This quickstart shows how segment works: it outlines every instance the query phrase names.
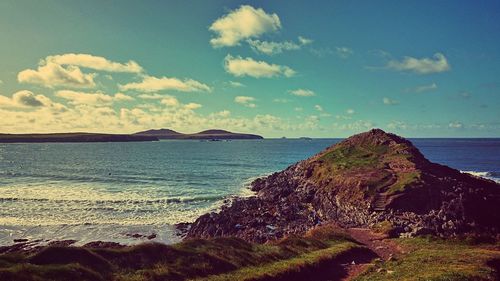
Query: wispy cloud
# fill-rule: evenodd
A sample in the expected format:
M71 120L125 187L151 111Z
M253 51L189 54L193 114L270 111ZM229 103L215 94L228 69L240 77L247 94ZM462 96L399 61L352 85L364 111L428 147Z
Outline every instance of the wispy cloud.
M456 129L462 129L464 127L463 123L455 121L456 122L451 122L448 124L449 128Z
M266 13L263 9L259 8L257 9L248 5L243 5L239 8L231 11L227 14L221 17L211 24L209 30L215 33L216 37L212 38L210 42L213 47L223 47L239 45L240 41L250 38L256 38L261 35L268 32L275 32L281 28L281 23L278 15L274 13L270 14Z
M232 87L237 88L241 87L245 87L246 86L242 83L235 81L229 81L228 84Z
M388 105L395 105L399 104L399 102L390 98L386 97L385 97L382 99L383 103L383 104Z
M339 57L344 58L344 59L349 57L354 53L352 49L344 46L345 47L337 47L335 48L336 52Z
M431 58L424 58L404 57L402 61L390 60L387 65L387 68L393 69L399 71L408 71L413 72L419 74L426 74L444 72L450 70L450 66L445 56L441 53L437 53Z
M176 97L168 95L166 96L165 96L161 99L160 103L167 106L175 107L179 105L180 103Z
M280 54L284 51L293 50L300 50L304 46L312 43L312 40L303 37L299 37L298 42L288 41L281 42L263 41L255 39L251 39L247 40L248 43L254 51L265 54L270 55Z
M131 60L124 64L116 62L111 61L105 58L100 56L96 56L88 54L82 54L68 53L68 54L49 56L45 59L44 63L55 63L61 65L70 65L93 69L102 71L113 72L118 72L139 73L143 71L143 68L136 62Z
M273 102L280 103L288 103L292 100L281 98L275 98L274 100L273 98Z
M172 90L184 92L210 92L211 88L207 85L195 80L191 79L185 79L183 80L176 78L163 77L159 78L151 76L144 76L142 81L138 82L128 83L124 85L119 85L120 90L125 91L134 90L142 92L153 92L165 90Z
M438 87L436 83L431 83L431 84L419 86L415 88L415 92L419 93L423 92L430 91L437 89Z
M295 96L306 97L311 97L316 95L314 91L307 89L298 89L294 90L290 90L289 93L290 94Z
M202 105L198 103L187 103L189 104L185 104L184 106L186 109L193 110L198 109L202 107Z
M291 77L291 76L295 75L295 71L289 67L275 64L271 64L264 61L257 61L249 57L245 58L239 57L241 56L234 57L230 55L226 55L224 62L225 71L237 77L245 76L249 76L259 78L263 77L268 78L279 76Z
M255 108L256 106L257 105L253 102L256 100L254 97L246 96L237 96L234 98L234 102L238 103L250 108Z
M110 105L115 99L113 96L105 94L101 92L90 92L92 93L74 91L68 90L60 90L62 91L57 91L56 96L68 100L70 104L76 105L79 104L86 104L98 106ZM122 99L120 96L118 99Z

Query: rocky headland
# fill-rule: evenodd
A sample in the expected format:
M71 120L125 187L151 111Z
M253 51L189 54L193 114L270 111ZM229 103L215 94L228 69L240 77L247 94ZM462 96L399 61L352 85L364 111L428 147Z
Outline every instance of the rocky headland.
M203 215L187 228L187 237L217 237L235 236L249 241L262 242L279 239L292 234L301 234L318 225L333 222L342 227L358 227L377 228L389 226L390 235L406 237L424 234L432 234L446 237L467 234L498 235L500 230L500 184L428 161L411 142L401 137L376 129L356 135L330 147L310 158L299 162L282 171L254 181L250 188L257 193L254 197L237 199L229 205L223 207L220 212Z

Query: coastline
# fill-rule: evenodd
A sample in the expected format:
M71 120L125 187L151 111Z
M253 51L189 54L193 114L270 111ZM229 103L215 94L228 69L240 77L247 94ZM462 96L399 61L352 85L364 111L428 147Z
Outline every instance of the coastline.
M80 247L85 247L85 245L99 245L104 248L108 247L113 248L117 246L124 247L138 245L142 243L154 242L169 245L175 244L183 241L192 225L201 215L191 221L182 222L173 224L133 225L120 225L116 224L100 225L85 224L73 225L34 226L12 225L0 225L0 229L6 234L0 240L0 253L7 252L11 249L15 251L30 251L35 248L58 245L68 245ZM257 191L252 190L252 184L257 180L262 180L274 173L261 174L261 175L249 178L243 182L240 192L236 194L230 195L214 204L212 210L205 214L216 214L225 209L231 207L234 202L244 200L257 195ZM496 178L485 177L486 172L459 171L477 177L500 182L500 179ZM56 238L60 232L73 233L76 235ZM102 231L106 229L114 229L114 237L110 239L110 232ZM24 235L22 230L28 229L30 229Z
M103 247L114 247L118 245L122 247L131 246L149 242L159 243L167 245L175 244L182 241L188 228L200 215L189 221L170 224L150 224L132 225L110 224L88 224L40 225L0 225L0 253L11 250L18 251L30 251L35 248L58 245L68 245L82 247L86 245L99 244ZM258 176L250 177L242 182L240 191L215 202L208 213L219 212L225 206L230 206L233 201L254 196L257 194L251 190L251 185L254 180L268 176L271 173L265 173ZM61 237L60 233L67 233Z

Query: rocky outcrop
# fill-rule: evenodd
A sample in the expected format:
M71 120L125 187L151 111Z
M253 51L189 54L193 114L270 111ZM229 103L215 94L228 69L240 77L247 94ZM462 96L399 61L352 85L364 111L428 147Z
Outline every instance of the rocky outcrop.
M223 207L219 213L211 213L200 217L190 227L186 237L238 236L247 240L262 242L283 237L290 234L301 234L316 225L332 221L344 227L372 227L382 222L391 222L395 233L408 236L431 233L443 236L451 236L465 233L476 232L498 234L500 230L500 185L492 181L472 176L442 165L431 163L409 141L378 129L353 136L306 160L297 163L282 171L252 182L252 190L256 192L256 197L236 200L231 205Z

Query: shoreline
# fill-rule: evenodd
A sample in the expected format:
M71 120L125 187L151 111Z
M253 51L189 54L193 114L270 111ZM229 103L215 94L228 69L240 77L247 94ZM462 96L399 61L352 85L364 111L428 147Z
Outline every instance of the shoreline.
M55 246L60 246L58 245L84 247L88 244L92 245L97 244L103 247L107 245L111 247L119 246L124 247L133 246L149 242L160 243L166 245L171 245L181 242L184 238L189 228L201 215L188 222L182 222L171 224L147 224L141 225L97 224L75 224L71 225L67 224L57 225L0 225L0 233L11 231L7 240L7 234L0 238L0 254L7 249L16 249L16 251L29 251L36 247ZM256 194L251 188L252 183L257 179L264 178L272 173L266 173L255 177L251 177L243 181L241 189L238 193L227 196L218 202L214 203L214 208L209 213L220 212L223 208L231 205L234 201L255 196ZM109 236L109 233L103 233L91 239L86 238L84 233L103 232L103 229L119 229L115 234L115 238L107 239L103 236ZM64 229L73 233L81 233L80 237L74 236L55 238L51 238ZM18 232L21 230L28 230L19 236L15 236L14 232ZM12 241L9 243L4 243L8 240ZM34 234L33 229L38 229Z
M5 230L6 228L11 229L42 228L79 228L79 233L91 230L101 230L107 228L119 228L121 232L115 233L117 237L110 239L100 237L92 239L72 237L50 238L50 236L40 237L47 232L42 231L37 234L41 235L33 238L33 234L16 236L11 235L11 243L3 243L2 240L6 242L6 238L0 238L0 254L5 252L5 249L17 249L14 251L30 251L35 248L49 246L68 246L85 247L89 245L97 245L104 248L111 247L128 247L150 242L158 243L166 245L172 245L183 241L188 233L192 225L201 217L212 214L217 214L225 209L229 208L236 202L241 202L252 197L257 197L257 191L252 190L254 182L264 179L275 173L266 173L255 177L251 177L243 182L241 192L228 196L224 199L211 211L200 216L191 222L182 222L173 224L131 225L123 225L109 224L95 225L89 224L33 226L15 225L1 225L0 229ZM493 178L486 176L486 172L462 171L459 172L469 174L475 177L499 182L500 179Z

